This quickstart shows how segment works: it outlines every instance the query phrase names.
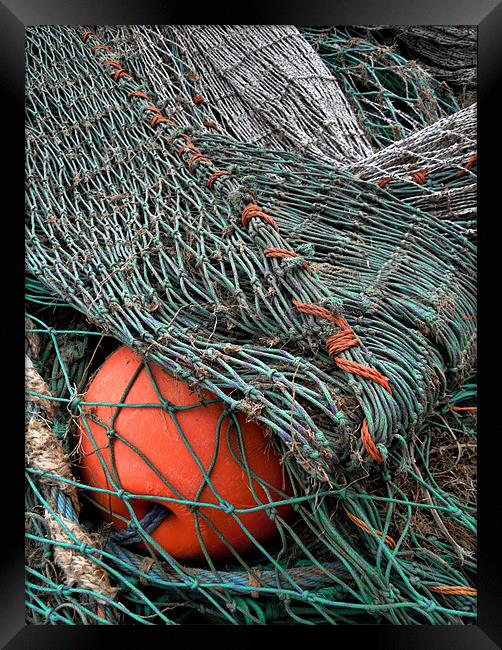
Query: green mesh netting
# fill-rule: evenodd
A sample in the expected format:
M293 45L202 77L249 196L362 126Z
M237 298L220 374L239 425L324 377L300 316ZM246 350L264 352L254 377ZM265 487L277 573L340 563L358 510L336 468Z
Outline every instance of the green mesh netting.
M34 623L155 623L210 622L244 624L283 623L356 623L361 622L428 623L461 622L475 616L472 597L439 592L438 587L470 587L474 577L475 478L472 462L475 444L475 417L469 409L475 401L475 385L471 380L454 392L422 426L412 444L403 443L390 454L384 477L368 477L365 472L353 483L339 489L308 490L288 456L284 465L299 492L287 500L295 506L295 519L289 524L276 517L279 533L275 542L250 555L222 563L181 564L162 551L145 521L143 527L131 507L132 528L146 541L146 552L115 540L116 532L96 516L95 492L80 480L77 461L72 474L61 479L60 467L27 467L27 619ZM47 385L56 414L48 423L44 408L45 394L30 390L27 397L62 446L70 460L78 457L77 416L88 407L82 398L76 405L76 393L118 343L92 328L72 310L62 306L36 282L30 280L28 348ZM93 583L86 568L87 585L79 583L79 555L106 571L110 586L99 573ZM61 562L65 572L54 558L54 546L77 556ZM205 506L204 502L189 499L189 505ZM74 486L78 491L78 505L72 500Z
M234 148L242 156L228 166L231 142L175 123L151 102L146 78L141 86L91 32L82 28L30 28L27 41L27 297L28 308L27 351L29 358L27 458L28 618L33 622L179 623L209 621L224 623L459 623L475 618L474 551L475 510L472 465L474 434L473 411L451 410L473 406L472 370L475 333L475 250L462 228L405 204L386 190L350 174L303 162L286 153L266 155L249 145ZM271 519L278 532L268 545L255 543L251 555L234 551L225 562L215 562L208 553L197 565L180 564L154 539L172 500L187 507L196 527L212 507L236 521L243 512L214 493L209 503L192 494L153 494L139 516L132 504L146 499L123 485L118 468L110 473L108 490L89 489L79 477L77 417L89 417L85 396L88 380L120 342L140 354L144 369L158 366L196 389L210 390L231 424L215 436L233 436L238 462L247 467L237 413L258 422L281 457L294 494L255 502ZM102 523L97 492L116 496L125 508L128 535ZM135 404L135 408L160 408L175 422L177 410L159 398L158 405ZM110 452L121 434L103 420ZM463 454L472 460L461 480L452 482ZM200 488L211 481L211 463L200 466ZM289 502L296 516L288 522L276 510ZM132 405L118 401L116 414Z

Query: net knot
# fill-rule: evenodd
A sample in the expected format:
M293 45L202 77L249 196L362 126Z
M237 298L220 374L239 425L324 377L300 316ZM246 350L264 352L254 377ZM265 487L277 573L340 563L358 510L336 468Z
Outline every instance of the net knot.
M232 514L235 510L235 506L232 504L226 501L221 501L220 504L225 514Z
M59 595L64 596L68 594L70 590L70 588L66 585L62 583L58 585L57 584L56 590Z
M274 507L273 507L268 510L268 512L269 518L273 521L275 521L278 515L278 512L276 508Z
M359 345L359 342L354 332L342 318L342 327L341 331L334 334L329 337L326 342L326 346L330 356L335 357L352 347Z
M167 400L163 398L160 402L161 408L166 412L171 413L175 411L175 408L173 404Z
M437 604L432 600L427 599L423 599L421 602L422 607L423 607L426 612L430 612L434 611L437 607Z
M82 401L81 397L77 395L74 395L69 401L67 405L67 410L74 415L80 415L81 411L81 407Z
M116 497L123 501L128 501L130 497L129 498L129 494L125 491L126 490L120 489L116 491Z
M79 550L83 555L92 554L93 551L94 553L94 548L90 545L84 542L79 545Z

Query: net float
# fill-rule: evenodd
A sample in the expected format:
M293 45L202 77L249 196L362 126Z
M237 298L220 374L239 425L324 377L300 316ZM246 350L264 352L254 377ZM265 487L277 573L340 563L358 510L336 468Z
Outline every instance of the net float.
M276 506L274 514L265 504L290 498L292 491L277 454L272 448L263 430L254 421L246 421L245 414L227 412L222 401L208 391L194 393L186 382L178 380L154 364L145 364L140 356L124 345L108 357L92 379L86 393L84 411L78 425L81 449L80 473L86 485L108 491L92 491L92 499L99 505L104 517L124 540L134 540L145 549L145 542L138 533L130 508L151 537L165 551L177 560L201 560L207 554L213 559L230 557L233 549L240 554L256 548L256 542L265 543L278 533L276 515L285 520L291 519L294 510L287 504Z

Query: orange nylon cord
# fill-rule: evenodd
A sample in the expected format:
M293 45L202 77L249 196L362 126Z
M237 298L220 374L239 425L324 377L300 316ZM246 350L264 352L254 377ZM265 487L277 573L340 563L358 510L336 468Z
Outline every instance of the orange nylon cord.
M124 77L130 77L132 76L123 69L120 69L115 72L113 76L114 80L117 81L121 78Z
M343 318L339 317L335 322L341 329L341 331L334 334L329 337L326 342L326 346L330 355L334 358L351 347L359 345L359 342L355 334L346 321Z
M302 257L299 253L285 249L279 248L268 248L264 249L264 253L267 258L297 258ZM309 264L304 260L303 266L310 275L311 273L311 269Z
M390 177L385 177L387 178L380 179L377 183L378 186L382 188L383 188L393 179Z
M350 360L337 357L335 359L339 368L347 372L364 377L377 383L386 389L391 396L393 394L387 378L377 370Z
M91 50L94 53L98 50L102 49L109 53L110 51L110 49L105 45L101 44L97 44L92 47Z
M326 346L330 355L341 370L357 375L362 376L379 384L392 396L392 391L388 379L377 370L353 361L337 356L342 352L359 344L357 337L346 321L341 317L334 314L322 307L293 299L292 302L298 311L326 319L334 323L341 328L341 332L331 335L326 342ZM366 418L365 417L361 430L361 440L365 449L376 461L381 463L384 459L375 444L370 434Z
M150 122L151 126L156 127L159 123L163 123L174 124L172 121L166 118L160 114L155 114L150 120Z
M210 176L207 182L207 186L208 188L212 188L216 180L222 176L227 175L228 175L228 172L224 170L217 170Z
M383 537L383 532L376 529L372 530L366 523L352 513L344 506L343 506L346 513L350 520L360 528L372 536L376 535L381 538ZM387 534L384 541L389 547L393 549L396 547L396 543L394 539Z
M214 130L218 130L218 126L215 122L208 120L204 120L203 123L203 125L207 128L213 129Z
M415 172L411 175L412 180L418 184L424 184L428 175L429 171L427 169L423 169Z
M128 94L128 98L135 97L139 97L144 99L148 101L152 101L151 100L144 92L138 91L134 91L129 93Z
M89 36L93 35L93 32L91 31L85 31L82 35L82 37L81 37L84 42L86 42L89 37Z
M190 171L191 171L195 162L205 162L210 163L212 162L199 151L190 157L188 161L188 166Z
M200 95L197 95L192 98L193 103L197 105L200 104L205 104L206 102L204 98Z
M178 150L178 154L181 155L187 151L192 151L196 153L200 153L200 150L196 148L192 143L184 145Z
M436 585L428 585L428 589L435 592L440 593L447 595L458 595L473 596L477 596L477 590L476 588L460 586Z
M110 65L114 67L118 70L122 70L123 69L121 65L121 64L116 61L109 59L108 59L103 62L103 64L105 64Z
M468 169L469 170L477 160L477 154L475 153L470 156L463 169L461 170L457 173L457 177L460 177L465 175Z
M154 112L155 112L160 115L162 114L160 109L158 107L151 105L150 106L146 106L143 110L148 110Z
M376 446L372 437L369 431L368 423L366 418L365 418L362 425L361 432L361 440L364 447L367 452L376 462L381 463L385 460Z
M251 219L256 217L261 219L265 221L270 225L279 233L279 229L274 219L262 211L259 206L253 203L249 203L243 210L242 215L242 222L245 227L247 227Z
M294 298L292 301L296 309L301 312L329 320L332 322L336 322L336 318L335 314L324 308L313 304L307 303L303 303Z
M469 406L464 407L458 406L452 406L450 410L454 411L463 412L477 412L477 407L475 406L467 407Z

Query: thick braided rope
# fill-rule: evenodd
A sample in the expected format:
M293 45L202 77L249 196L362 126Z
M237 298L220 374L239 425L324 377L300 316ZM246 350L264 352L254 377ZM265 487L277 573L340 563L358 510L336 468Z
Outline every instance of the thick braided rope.
M55 542L53 550L56 563L64 573L66 585L78 587L94 593L103 615L113 622L117 622L117 617L106 605L107 601L115 599L118 589L112 586L107 573L98 565L81 548L93 548L96 543L96 538L92 537L79 526L77 516L79 503L69 459L55 433L49 426L55 415L57 403L49 399L40 398L36 393L40 393L50 398L50 392L46 384L34 367L31 358L26 356L26 388L29 401L37 407L27 408L27 414L31 414L26 423L26 451L27 465L41 474L41 480L51 486L48 494L52 495L48 501L53 508L58 499L57 494L63 494L73 516L69 518L60 513L57 521L50 510L45 509L45 518L51 539ZM29 352L33 352L33 347L28 343ZM60 476L64 481L57 481ZM42 413L37 408L43 409Z

